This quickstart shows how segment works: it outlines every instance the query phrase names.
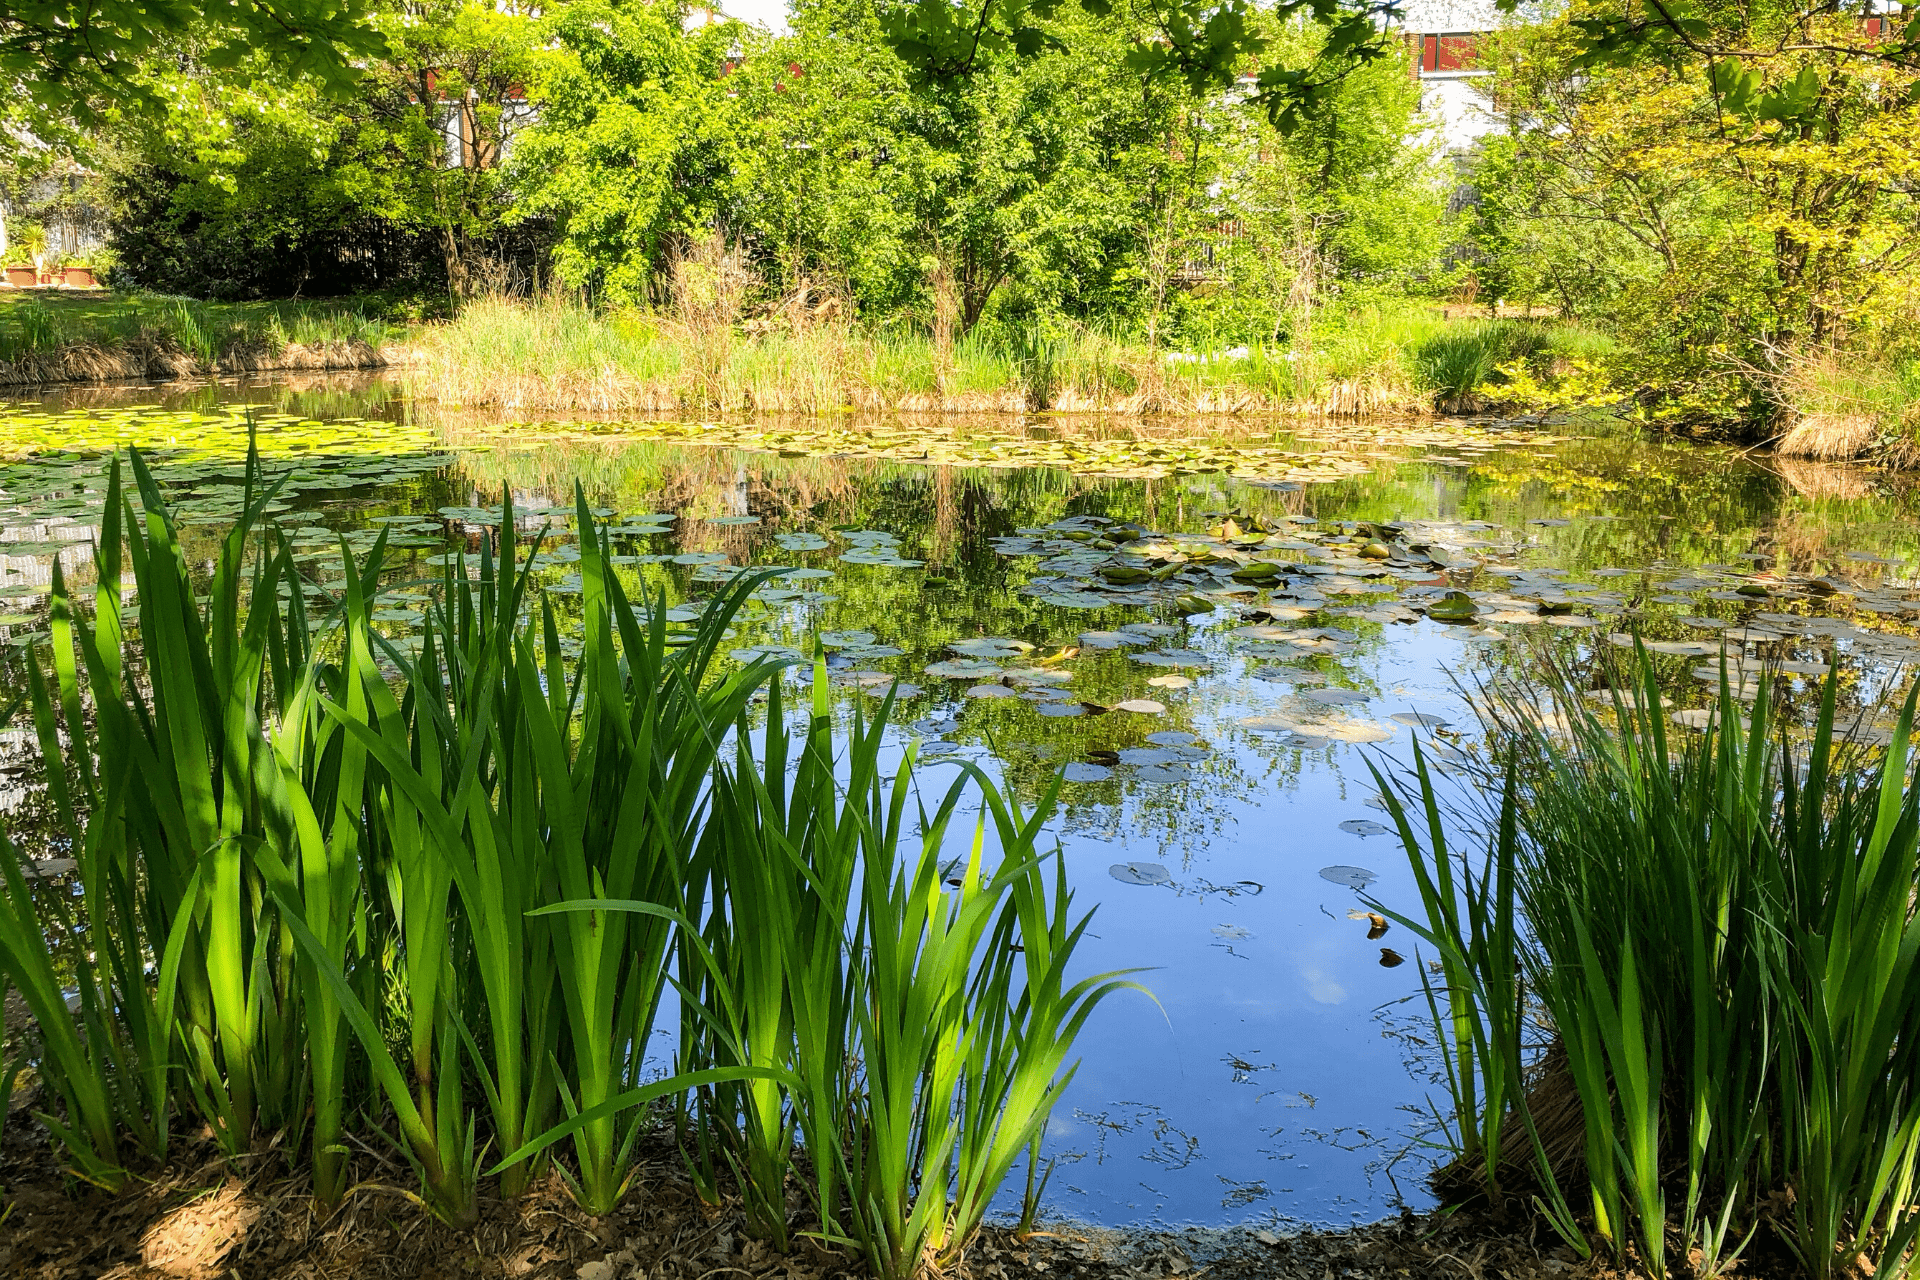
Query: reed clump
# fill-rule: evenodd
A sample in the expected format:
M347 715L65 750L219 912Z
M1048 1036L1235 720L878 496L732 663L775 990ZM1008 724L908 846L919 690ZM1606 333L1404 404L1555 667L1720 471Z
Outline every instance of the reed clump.
M1553 361L1569 330L1519 320L1447 321L1423 306L1358 306L1284 348L1233 347L1193 352L1160 349L1091 327L1062 321L1022 326L984 323L958 337L937 311L933 331L859 324L838 296L805 283L789 296L750 304L737 252L717 239L687 248L674 262L670 303L657 311L634 309L600 313L561 298L475 300L451 322L430 326L417 337L414 385L418 392L451 403L525 410L659 413L884 411L957 413L1092 412L1147 415L1293 412L1331 416L1462 411L1478 407L1500 365Z
M357 306L292 302L229 304L139 294L97 299L0 298L0 386L180 377L265 370L318 370L374 368L384 364L383 349L394 336L385 321Z
M1509 763L1484 854L1465 858L1447 847L1448 816L1423 759L1393 812L1422 893L1419 917L1395 915L1435 950L1429 1004L1447 1052L1453 1163L1440 1183L1450 1197L1532 1206L1577 1249L1635 1258L1653 1274L1723 1275L1755 1248L1785 1251L1808 1276L1907 1274L1920 1221L1914 1178L1920 1144L1920 946L1920 791L1912 777L1910 696L1885 749L1850 746L1830 676L1810 731L1777 715L1766 680L1745 709L1726 680L1705 733L1673 741L1650 659L1643 652L1605 709L1569 695L1550 716L1508 698L1496 713Z
M483 1183L513 1197L554 1171L588 1212L604 1215L632 1188L639 1132L665 1104L705 1195L742 1195L757 1233L782 1250L803 1230L857 1251L881 1277L909 1277L964 1250L1017 1157L1034 1156L1084 1018L1124 978L1069 976L1081 930L1057 851L1042 846L1053 793L1028 813L973 769L923 810L911 760L881 770L887 708L836 736L819 666L805 716L788 717L778 661L720 670L719 645L759 579L735 583L691 625L669 623L664 602L633 601L583 497L578 506L582 615L568 625L531 589L510 503L478 556L449 564L417 651L392 645L372 623L386 576L384 541L346 570L333 607L309 617L291 546L264 517L275 495L250 457L243 515L222 543L209 583L185 559L160 490L134 452L131 495L114 467L90 603L55 578L50 667L30 666L31 711L60 821L73 834L79 896L36 893L12 848L0 852L0 968L34 1014L26 1055L49 1087L43 1117L76 1176L113 1191L165 1153L179 1121L203 1122L235 1156L272 1142L306 1165L323 1206L345 1195L349 1142L386 1142L408 1159L425 1205L450 1224L474 1223ZM659 1079L647 1056L669 985L680 995L674 1070ZM974 837L953 853L946 835L970 813ZM132 568L137 610L121 605L122 567ZM810 1207L796 1219L787 1192L796 1184Z

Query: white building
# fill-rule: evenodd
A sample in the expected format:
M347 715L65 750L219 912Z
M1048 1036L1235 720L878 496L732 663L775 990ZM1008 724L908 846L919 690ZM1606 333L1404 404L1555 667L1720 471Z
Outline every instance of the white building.
M1449 154L1469 153L1481 138L1499 126L1484 82L1492 73L1475 67L1474 56L1484 35L1501 27L1504 18L1491 0L1408 0L1404 30L1417 49L1416 72L1422 86L1422 108L1437 129Z

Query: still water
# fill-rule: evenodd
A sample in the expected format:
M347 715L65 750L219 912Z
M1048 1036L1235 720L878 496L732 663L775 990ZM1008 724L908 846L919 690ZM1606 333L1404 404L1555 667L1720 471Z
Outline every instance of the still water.
M740 654L827 645L832 678L849 708L899 681L896 723L939 781L942 761L979 761L1029 799L1065 768L1058 832L1081 908L1098 907L1083 957L1088 970L1144 967L1153 999L1123 992L1102 1006L1079 1041L1082 1063L1049 1132L1052 1210L1111 1224L1336 1224L1424 1205L1442 1084L1429 1042L1418 949L1397 930L1373 938L1358 889L1409 912L1418 904L1368 765L1408 759L1415 735L1459 784L1481 760L1471 690L1550 655L1581 674L1635 633L1651 643L1678 723L1697 719L1725 651L1737 684L1758 660L1785 672L1795 704L1836 664L1858 736L1872 740L1919 644L1915 493L1895 478L1636 437L1614 425L1399 424L1329 428L992 422L708 425L526 424L410 402L380 383L85 392L1 405L0 578L0 662L40 639L52 563L85 582L112 446L141 445L190 537L205 553L236 510L248 424L285 484L278 519L296 533L316 603L339 578L339 543L363 552L383 530L401 565L375 619L404 645L448 548L474 545L507 489L526 539L544 536L540 584L564 615L578 588L571 518L574 483L615 533L617 559L672 607L700 601L742 566L781 566L736 630ZM29 854L48 852L29 778L1 795Z

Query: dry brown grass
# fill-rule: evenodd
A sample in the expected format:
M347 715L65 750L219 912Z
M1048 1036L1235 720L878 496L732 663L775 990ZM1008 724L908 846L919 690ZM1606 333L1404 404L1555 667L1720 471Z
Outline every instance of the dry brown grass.
M1812 412L1799 415L1793 425L1776 443L1775 452L1787 458L1806 458L1824 461L1846 461L1865 456L1876 449L1882 434L1881 424L1873 415L1857 412Z
M166 380L247 373L287 371L310 372L378 369L387 366L387 353L364 342L339 341L307 346L292 344L276 349L264 346L230 351L209 365L183 350L149 342L110 347L88 342L69 344L56 351L0 363L0 385L16 387L137 380Z
M1853 501L1871 496L1875 487L1873 473L1858 469L1799 460L1791 457L1777 456L1771 460L1771 469L1788 483L1799 496L1815 501L1832 500Z

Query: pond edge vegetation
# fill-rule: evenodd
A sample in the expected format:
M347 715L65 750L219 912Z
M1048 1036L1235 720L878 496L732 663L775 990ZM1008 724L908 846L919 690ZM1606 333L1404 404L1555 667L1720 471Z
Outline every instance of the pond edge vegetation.
M0 387L23 388L71 383L182 379L240 373L376 370L389 365L395 334L384 320L355 305L292 302L227 304L149 295L44 299L33 295L0 299Z
M1482 781L1485 804L1468 818L1487 840L1481 857L1448 849L1448 813L1423 754L1395 785L1375 771L1421 890L1418 916L1372 904L1434 949L1423 988L1446 1062L1448 1164L1435 1180L1448 1202L1544 1219L1572 1249L1655 1275L1724 1276L1770 1249L1789 1271L1814 1277L1910 1275L1920 1216L1913 1203L1920 1144L1920 923L1913 900L1920 871L1920 792L1909 773L1915 694L1909 693L1888 747L1876 759L1835 730L1837 677L1829 675L1807 742L1795 747L1762 679L1751 708L1742 710L1723 668L1717 708L1704 733L1673 743L1650 658L1640 648L1638 668L1613 672L1607 706L1597 709L1560 682L1549 711L1520 691L1491 691L1487 714L1504 730L1506 765Z
M244 513L222 543L203 607L158 487L130 450L138 507L113 466L91 610L55 574L50 672L30 664L30 712L60 821L73 833L80 896L55 895L52 930L11 846L0 857L0 970L34 1013L26 1057L42 1078L45 1122L74 1176L112 1192L165 1155L179 1119L202 1122L231 1157L268 1139L303 1157L321 1207L344 1197L348 1143L391 1146L416 1172L419 1201L451 1226L474 1223L483 1178L511 1197L556 1174L588 1213L605 1214L630 1190L637 1135L662 1104L702 1198L740 1197L753 1235L778 1252L807 1236L855 1251L878 1277L908 1277L961 1256L1017 1161L1033 1163L1078 1030L1098 1001L1133 982L1119 974L1067 977L1090 913L1075 914L1061 858L1041 841L1058 783L1027 811L971 766L932 800L920 791L911 753L888 774L881 749L890 704L836 736L817 663L807 715L787 722L776 660L717 675L710 668L731 617L761 579L731 585L690 629L628 599L583 497L579 499L585 636L577 661L567 661L549 603L523 624L532 565L516 566L511 505L502 507L499 543L449 565L416 659L370 627L385 547L353 561L331 615L310 621L295 582L291 546L262 516L275 495L250 450ZM651 1079L645 1053L669 986L681 1010L672 1074ZM138 615L124 616L118 586L126 562L137 583ZM947 856L945 833L972 819L960 858ZM765 691L767 727L755 734L748 707Z

